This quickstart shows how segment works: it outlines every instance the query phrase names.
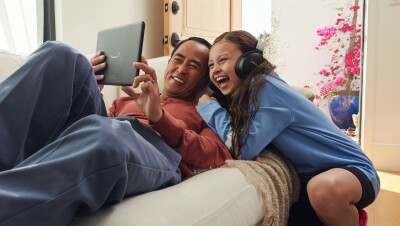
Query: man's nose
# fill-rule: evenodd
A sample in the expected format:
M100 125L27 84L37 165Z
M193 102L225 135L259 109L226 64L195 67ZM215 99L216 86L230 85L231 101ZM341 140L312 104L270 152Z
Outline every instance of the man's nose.
M187 66L184 64L180 65L177 69L177 71L180 75L181 73L186 74L187 72Z

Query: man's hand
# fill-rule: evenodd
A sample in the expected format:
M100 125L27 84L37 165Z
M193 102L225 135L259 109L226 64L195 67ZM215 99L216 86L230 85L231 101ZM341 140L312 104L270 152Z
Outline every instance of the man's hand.
M106 62L105 63L106 58L102 51L98 51L90 60L91 64L95 73L101 70L107 67ZM102 80L104 77L104 75L96 75L96 80ZM104 85L100 84L98 85L101 92L102 88L103 90Z
M151 123L157 123L163 115L160 98L159 89L157 81L157 77L153 68L149 66L146 59L143 56L141 62L134 62L133 65L134 67L143 71L145 73L135 77L132 87L126 86L120 88L127 94L134 100L135 100L139 107ZM137 92L134 88L138 88L140 84L141 92Z
M196 108L200 106L206 102L207 101L217 101L217 99L208 95L209 94L204 94L199 98Z

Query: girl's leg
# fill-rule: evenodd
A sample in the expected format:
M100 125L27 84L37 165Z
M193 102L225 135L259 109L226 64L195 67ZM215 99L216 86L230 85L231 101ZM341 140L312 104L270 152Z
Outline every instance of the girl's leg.
M87 115L94 114L106 115L106 111L89 60L75 50L68 46L59 42L47 42L27 58L20 68L0 84L0 166L0 171L11 169L16 165L56 138L66 128L74 122Z
M360 200L362 196L362 186L358 178L354 174L347 170L340 168L334 168L317 175L310 180L307 186L307 191L311 204L319 218L323 221L326 226L354 226L358 225L358 212L357 208L354 204Z

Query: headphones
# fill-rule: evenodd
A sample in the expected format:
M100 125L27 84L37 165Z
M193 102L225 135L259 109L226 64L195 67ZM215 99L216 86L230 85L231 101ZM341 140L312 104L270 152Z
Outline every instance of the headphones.
M238 59L235 65L235 71L238 77L242 79L244 78L259 65L263 62L263 56L264 44L261 42L257 42L257 44L256 49L247 52L241 55Z

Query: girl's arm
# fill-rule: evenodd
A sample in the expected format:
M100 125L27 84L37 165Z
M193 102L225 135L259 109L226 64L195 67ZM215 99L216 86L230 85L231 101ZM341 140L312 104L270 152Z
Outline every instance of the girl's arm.
M260 104L257 112L249 130L249 134L246 141L242 147L242 159L252 160L256 158L261 151L278 135L293 122L293 118L290 109L282 97L279 93L280 92L275 86L271 85L267 82L266 86L260 90L259 97ZM218 102L214 101L208 101L198 107L198 111L209 126L213 129L232 152L232 140L229 138L232 130L230 123L230 117L226 110L220 106Z

